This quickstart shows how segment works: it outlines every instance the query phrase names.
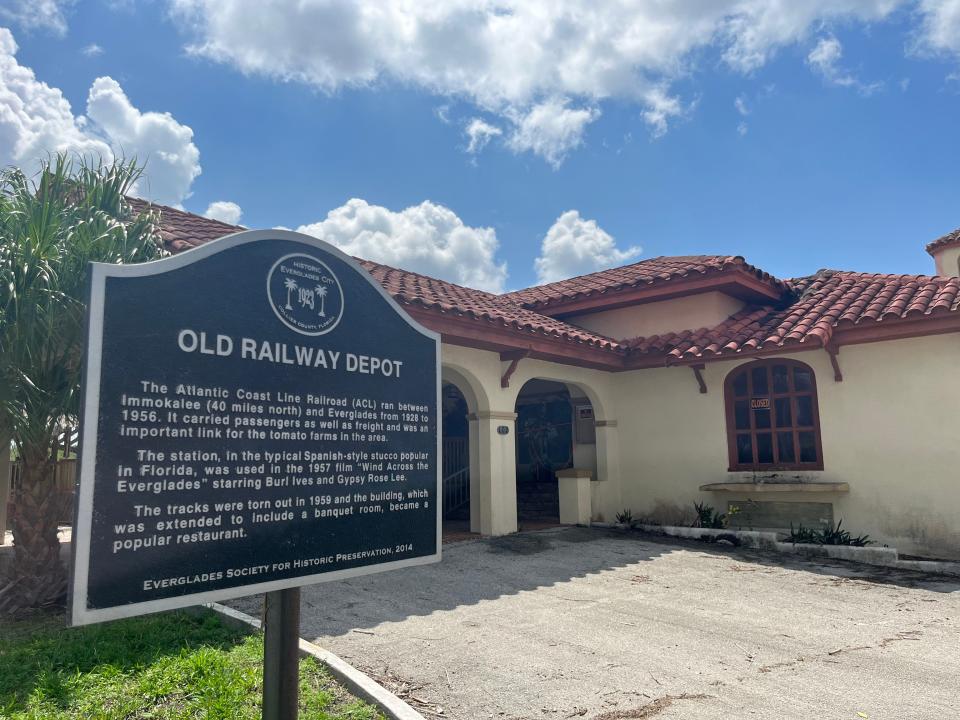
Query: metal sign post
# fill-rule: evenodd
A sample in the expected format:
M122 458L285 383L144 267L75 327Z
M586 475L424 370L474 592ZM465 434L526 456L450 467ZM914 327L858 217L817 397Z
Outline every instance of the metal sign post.
M264 633L263 694L262 713L263 720L295 720L298 716L299 658L300 588L292 588L265 593Z

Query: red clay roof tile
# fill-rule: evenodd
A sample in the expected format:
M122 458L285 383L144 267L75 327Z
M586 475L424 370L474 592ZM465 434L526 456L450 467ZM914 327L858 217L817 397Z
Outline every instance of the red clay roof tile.
M779 290L787 289L784 283L767 273L749 264L740 256L702 256L689 256L658 257L623 266L508 293L503 296L532 309L553 306L581 297L600 293L605 294L645 285L650 285L692 276L700 276L727 272L735 270L748 272Z
M755 350L785 349L810 343L820 346L828 344L837 329L892 319L921 319L960 311L960 278L907 275L889 275L823 270L811 276L781 281L752 266L737 256L685 256L658 258L534 288L498 295L456 285L445 281L361 259L360 264L401 304L426 308L443 314L463 316L498 324L527 336L531 332L617 354L630 358L659 358L668 361L719 358ZM782 290L782 305L748 306L715 327L618 341L536 312L532 308L566 298L702 274L724 272L733 269L748 272ZM178 252L244 229L165 206L152 206L160 211L161 232L171 252ZM130 199L133 210L140 212L149 206L145 201ZM960 241L960 230L935 242Z
M677 360L736 354L748 350L783 348L812 342L819 346L828 344L837 328L893 318L902 319L960 311L960 278L874 274L823 270L812 278L792 282L794 287L803 287L802 293L793 304L781 309L770 307L747 307L718 326L623 341L630 354L658 355Z

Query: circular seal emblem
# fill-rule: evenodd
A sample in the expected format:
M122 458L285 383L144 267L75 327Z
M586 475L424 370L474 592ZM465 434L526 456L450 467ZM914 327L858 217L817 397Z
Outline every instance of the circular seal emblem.
M338 279L326 264L311 255L296 253L282 257L274 263L267 276L267 293L270 304L277 317L292 330L305 335L316 336L329 332L336 327L342 316L344 305L343 291Z

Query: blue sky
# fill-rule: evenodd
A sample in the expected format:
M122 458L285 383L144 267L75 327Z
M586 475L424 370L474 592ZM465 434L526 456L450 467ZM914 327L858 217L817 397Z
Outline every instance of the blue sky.
M955 0L922 4L849 0L854 10L840 16L812 9L784 36L758 40L764 58L744 61L738 41L720 39L731 18L721 17L709 38L670 37L686 50L663 49L610 59L603 47L572 39L564 48L565 58L581 49L587 58L573 80L540 77L508 56L506 76L481 83L473 78L431 80L438 67L476 71L460 42L432 48L433 58L403 59L414 47L371 60L376 76L357 80L352 69L369 49L318 31L318 39L294 39L325 48L306 70L282 48L283 28L325 21L323 15L298 18L292 5L273 0L265 18L248 18L251 29L287 13L269 44L245 46L244 27L219 28L218 4L194 0L120 4L95 0L59 5L51 0L49 17L38 18L14 1L0 17L19 47L7 59L7 85L12 61L67 100L76 119L70 131L32 139L29 152L66 147L101 142L113 150L151 156L163 200L202 214L215 200L237 203L246 227L301 227L359 254L489 289L511 289L636 258L682 254L738 254L782 278L810 273L823 267L915 274L933 271L922 245L960 225L960 59L960 4ZM195 147L177 160L168 182L154 156L169 143ZM497 131L478 152L468 152L468 124L476 117ZM598 78L603 91L590 90L591 74L603 61L618 62L630 77ZM133 111L157 122L131 133L107 115ZM88 112L88 95L97 77L114 80L99 86L112 105ZM651 117L653 89L669 99L661 122ZM322 222L353 197L366 204ZM534 86L533 92L510 87L512 71ZM30 156L9 151L3 160L29 166ZM590 18L571 21L572 32L591 32ZM764 17L748 15L735 27L751 22L766 33ZM573 124L567 135L552 124L557 117ZM0 106L14 101L0 86ZM280 59L256 59L274 51Z

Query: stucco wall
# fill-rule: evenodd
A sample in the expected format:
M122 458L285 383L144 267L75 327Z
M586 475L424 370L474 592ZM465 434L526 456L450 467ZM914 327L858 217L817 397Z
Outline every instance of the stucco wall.
M684 297L570 317L567 321L601 334L618 339L654 335L704 327L713 327L737 312L745 305L743 301L720 292L712 291Z
M937 275L957 277L960 273L960 247L955 246L939 250L935 255L935 266Z
M908 554L960 558L960 384L957 380L960 334L842 347L839 359L844 379L836 384L827 353L821 350L784 354L811 365L817 378L825 470L802 474L808 480L849 482L849 494L754 494L752 500L797 500L834 502L834 516L855 534L865 533ZM691 508L694 500L706 500L720 510L729 500L747 500L747 495L699 492L700 484L752 480L750 473L728 473L723 384L726 373L744 362L708 363L704 373L709 393L700 395L691 369L683 367L644 370L613 375L614 414L619 420L623 505L638 515L657 515L665 521Z

